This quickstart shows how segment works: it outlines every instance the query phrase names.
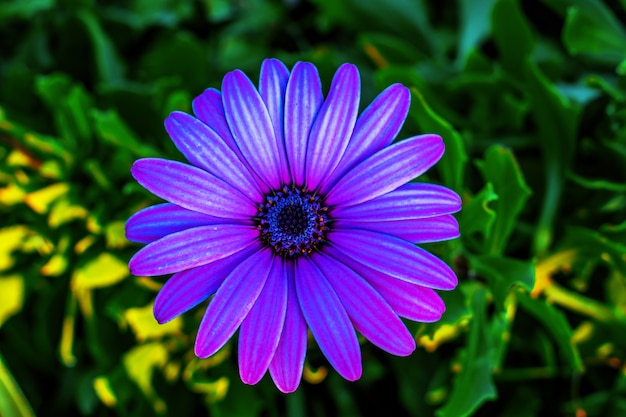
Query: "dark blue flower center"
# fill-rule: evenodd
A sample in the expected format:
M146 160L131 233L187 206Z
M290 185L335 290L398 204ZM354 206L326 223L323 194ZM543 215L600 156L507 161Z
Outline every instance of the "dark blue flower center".
M260 205L256 222L261 234L261 242L273 248L276 253L283 256L292 256L310 253L319 247L324 241L325 235L328 229L327 207L323 205L321 196L296 188L285 188L265 197L264 203Z

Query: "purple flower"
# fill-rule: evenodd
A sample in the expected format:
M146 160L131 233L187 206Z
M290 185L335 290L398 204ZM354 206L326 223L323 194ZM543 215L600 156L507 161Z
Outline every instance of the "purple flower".
M166 131L190 164L154 158L137 160L131 173L144 188L168 202L138 211L127 223L127 239L146 244L128 263L133 274L151 276L173 274L156 297L154 312L159 323L167 322L214 295L201 322L194 350L201 359L215 354L239 328L238 362L242 381L255 385L268 370L279 390L290 393L299 386L306 352L308 328L331 365L347 380L357 380L363 371L356 330L377 346L394 355L410 355L416 342L399 317L422 322L438 321L446 306L434 290L451 290L458 284L455 274L444 262L414 244L458 238L458 224L451 214L460 210L460 199L453 191L437 185L410 182L436 163L445 150L440 136L424 134L392 144L406 117L411 97L407 88L397 83L387 88L358 117L360 82L358 70L351 64L341 65L324 100L317 70L311 63L298 62L290 72L279 60L270 59L263 62L258 90L241 70L225 75L221 92L209 88L192 102L195 117L177 111L165 120Z

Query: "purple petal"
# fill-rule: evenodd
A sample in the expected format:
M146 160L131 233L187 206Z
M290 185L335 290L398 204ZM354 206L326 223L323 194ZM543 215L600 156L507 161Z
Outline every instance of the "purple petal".
M271 251L262 249L249 257L237 266L226 278L209 305L200 325L195 345L195 355L201 358L209 357L218 351L236 331L251 309L261 292L273 265L272 255Z
M284 107L286 86L289 78L289 71L282 62L276 59L265 59L262 64L259 81L259 92L268 110L273 127L275 136L277 140L280 165L280 177L283 184L288 184L292 181L287 160L286 153L283 127L284 123Z
M433 217L458 212L461 208L461 199L454 191L438 185L422 183L408 183L393 191L371 200L352 206L338 206L333 210L332 215L334 219L340 219L377 222L382 221L409 220L411 219Z
M190 210L222 218L237 219L248 219L258 213L254 203L229 184L201 169L178 162L154 158L147 158L136 161L131 169L131 173L142 186L157 196L177 205Z
M459 225L455 218L451 215L444 215L435 217L393 221L365 222L346 220L337 220L333 227L336 229L362 229L379 232L391 235L413 243L425 243L442 241L452 239L459 237Z
M279 189L281 184L279 175L280 163L275 135L268 111L262 99L252 83L243 72L236 70L225 75L222 86L224 107L227 121L236 143L244 157L251 167L270 188Z
M362 371L360 350L356 334L344 307L333 288L315 264L307 258L301 257L297 265L295 278L297 294L303 314L310 329L320 348L331 364L345 379L352 381L360 378Z
M212 130L217 133L232 150L243 160L243 158L235 142L227 122L222 101L222 95L218 90L211 88L206 90L200 95L193 100L192 107L195 115Z
M233 255L202 266L183 271L175 274L168 279L156 297L154 308L154 314L157 321L162 324L169 321L194 307L215 293L224 280L238 264L251 255L252 251L248 248Z
M296 293L293 268L289 265L284 268L287 275L288 294L285 320L279 343L269 368L270 374L279 390L284 393L289 393L295 391L299 385L303 370L307 344L307 327Z
M340 179L327 195L326 202L330 205L354 205L375 198L391 191L420 175L437 162L444 152L444 145L441 137L434 135L423 135L396 143L378 152L358 165Z
M400 84L394 84L382 92L363 112L358 119L347 148L339 164L322 188L322 192L327 193L334 183L352 168L369 156L379 151L390 144L398 134L406 118L410 104L410 94L409 89Z
M303 186L305 182L305 174L306 154L309 135L312 125L323 101L323 97L320 79L316 67L310 63L298 62L294 67L287 85L285 100L285 118L284 129L286 150L293 180L296 186Z
M424 250L406 241L390 235L362 230L352 229L354 230L338 230L330 232L327 239L333 244L327 249L331 254L336 250L373 269L405 281L435 289L450 290L455 288L457 284L457 278L451 268L438 258Z
M407 356L415 350L415 341L404 324L380 294L364 279L351 269L333 258L321 253L312 258L331 284L355 327L363 336L382 349L392 354L400 356Z
M399 316L418 322L435 322L440 319L445 310L445 304L439 295L432 289L413 284L390 276L374 270L359 263L347 256L337 251L333 254L341 262L347 265L370 283L390 305Z
M167 235L191 228L225 222L223 219L191 211L170 203L164 203L148 207L136 213L130 217L126 224L126 239L140 243L150 243Z
M227 183L232 185L253 201L258 201L263 198L255 180L248 169L226 143L212 130L199 120L187 114L180 112L173 112L165 121L166 130L179 150L192 165L201 168Z
M198 227L171 234L149 244L138 251L128 263L132 274L140 276L158 276L181 271L210 263L229 256L244 249L257 241L259 232L253 226L229 224L218 224Z
M288 288L287 279L280 257L274 257L272 268L262 291L254 305L241 325L239 336L239 345L238 356L240 377L245 384L255 384L263 377L269 366L278 345L285 320L287 305Z
M358 70L354 65L344 64L337 71L330 88L328 96L319 111L311 130L307 148L306 163L306 182L307 188L314 190L333 170L339 162L345 151L353 131L358 111L360 96L360 82Z

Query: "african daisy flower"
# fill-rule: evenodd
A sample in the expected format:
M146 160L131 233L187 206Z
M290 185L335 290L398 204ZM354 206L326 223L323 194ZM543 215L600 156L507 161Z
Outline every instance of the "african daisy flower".
M223 78L222 91L208 89L193 101L194 116L174 111L165 121L166 130L189 164L154 158L140 159L132 166L132 174L143 187L168 202L144 209L127 220L127 238L146 244L128 263L133 274L147 277L174 273L157 295L153 312L160 323L167 322L212 296L198 332L194 351L199 358L211 357L239 330L238 359L241 379L248 384L256 384L268 370L278 389L290 393L300 385L309 330L325 356L340 375L351 381L360 378L362 370L357 331L377 346L394 355L409 355L417 345L400 317L422 322L438 321L445 307L435 290L451 290L458 284L455 274L446 264L415 244L457 238L459 225L450 214L460 210L460 199L453 191L437 185L410 182L436 163L445 150L440 136L423 135L392 143L407 116L410 100L409 90L398 83L387 88L357 118L360 98L360 81L357 67L346 63L338 69L325 99L315 65L299 61L290 72L279 60L268 59L262 65L258 91L246 75L237 69Z

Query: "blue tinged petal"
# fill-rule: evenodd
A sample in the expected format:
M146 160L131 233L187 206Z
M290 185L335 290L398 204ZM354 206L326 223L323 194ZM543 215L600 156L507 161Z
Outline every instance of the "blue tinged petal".
M131 169L131 173L142 186L157 196L186 209L213 216L230 219L248 219L256 214L257 209L253 201L248 198L230 184L201 169L178 162L155 158L146 158L136 161Z
M415 350L415 340L404 324L381 295L364 279L350 268L331 257L318 253L311 257L328 280L339 297L357 331L377 346L392 354L400 356L407 356Z
M211 129L217 133L224 141L238 156L242 158L241 154L235 142L227 122L223 105L221 92L213 88L209 88L193 100L192 107L195 115L199 119Z
M226 278L238 264L251 255L253 251L249 248L228 257L216 261L209 264L189 269L175 274L168 279L157 295L154 306L154 315L159 323L165 323L194 307L214 294Z
M333 228L337 230L342 229L363 229L392 235L416 244L442 241L452 239L459 237L459 225L455 218L451 215L444 215L435 217L390 221L369 221L365 222L345 220L339 220L334 223Z
M432 289L424 287L392 277L384 273L374 270L335 250L331 255L341 262L347 265L361 276L365 278L384 298L398 315L413 321L422 322L435 322L440 319L445 310L445 304L439 295Z
M258 230L252 226L229 224L217 224L198 227L171 234L149 244L138 251L128 263L132 274L139 276L153 276L169 274L207 264L234 254L257 242Z
M351 230L333 230L328 235L328 240L333 246L327 249L332 254L336 250L373 269L399 279L434 289L449 290L454 289L457 284L457 277L449 266L433 255L409 242L393 236L371 231L355 229Z
M287 83L289 79L289 72L285 65L280 61L276 59L267 59L263 61L261 68L259 83L259 92L268 110L277 142L280 164L280 177L283 184L290 184L291 178L286 152L284 134L284 112L285 94Z
M284 324L279 343L269 368L270 374L279 390L284 393L289 393L295 391L299 385L302 376L307 344L307 326L297 297L294 278L293 263L288 263L284 265L284 273L286 273L286 282L288 286L287 307Z
M236 143L241 152L252 168L271 189L279 189L281 185L279 176L280 164L277 142L271 120L266 106L258 92L250 80L243 72L236 70L225 75L222 86L224 107L227 121Z
M241 161L235 152L212 130L199 120L187 114L180 112L173 112L165 121L166 130L179 150L192 165L201 168L228 183L232 185L253 201L261 201L262 195L255 180L248 169Z
M317 266L309 259L301 256L298 260L295 273L296 289L302 311L307 323L321 350L334 368L346 379L353 381L360 378L362 371L360 347L352 324L337 294Z
M287 308L288 284L281 258L274 256L273 265L263 289L252 308L242 323L240 327L238 356L240 377L245 384L256 384L263 376L267 370L278 346L283 328Z
M305 186L305 174L306 154L309 135L312 126L323 100L321 82L316 67L310 63L298 62L294 67L287 85L285 100L285 118L284 127L286 151L293 180L296 186Z
M170 203L162 203L141 210L130 217L126 224L126 239L140 243L149 243L159 239L167 235L184 230L195 227L227 222L232 223L233 221L219 218L188 210Z
M195 345L195 355L201 358L206 358L216 353L232 336L248 314L260 294L273 266L273 256L270 250L262 249L249 257L236 267L226 278L219 288L206 311L201 323Z
M350 64L344 64L337 71L330 88L328 96L319 111L311 130L307 146L306 165L306 184L308 189L315 190L328 176L338 164L345 151L353 131L358 112L360 97L360 80L357 68Z
M349 206L367 201L387 193L395 189L422 174L439 160L444 151L444 145L441 137L434 135L423 135L396 143L378 152L358 165L341 178L329 192L326 199L327 204Z
M410 104L410 94L409 89L400 84L393 84L382 92L363 112L359 117L348 145L339 164L327 179L322 189L323 194L328 192L334 183L352 168L367 158L390 144L398 134L407 116Z
M332 213L333 218L369 222L407 220L432 217L458 212L461 208L461 198L452 190L435 184L417 183L410 183L401 186L395 190L376 198L356 205L336 207Z

